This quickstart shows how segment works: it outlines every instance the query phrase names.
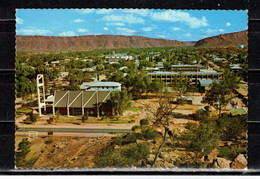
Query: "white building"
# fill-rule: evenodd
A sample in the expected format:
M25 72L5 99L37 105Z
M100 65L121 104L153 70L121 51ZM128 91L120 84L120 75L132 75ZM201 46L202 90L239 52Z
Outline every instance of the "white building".
M121 91L121 84L116 82L108 82L98 81L94 81L92 82L84 82L80 85L80 89L82 90L93 91L99 90L100 91Z

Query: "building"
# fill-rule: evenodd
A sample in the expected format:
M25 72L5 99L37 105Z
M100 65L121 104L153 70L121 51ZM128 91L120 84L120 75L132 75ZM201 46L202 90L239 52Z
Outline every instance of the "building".
M80 89L82 90L93 91L99 90L100 91L121 91L121 84L116 82L109 82L97 81L93 81L91 82L85 82L80 85Z
M206 79L200 79L199 82L200 91L203 92L204 92L210 89L210 85L215 81L218 83L219 83L219 80L215 80L208 79L204 80Z
M111 91L56 91L54 95L53 111L53 115L56 115L58 112L60 115L75 116L80 116L85 114L86 112L90 116L98 116L96 117L105 116L111 116L112 114L112 105L110 100L111 98Z
M192 84L198 85L199 84L199 80L215 79L219 79L223 74L222 72L210 71L201 71L199 72L183 72L182 74L187 76ZM180 73L181 72L150 72L152 73L147 73L148 77L149 75L152 81L153 80L159 79L161 81L165 81L163 82L170 84L168 83L173 83L177 76L178 77Z
M64 78L65 77L69 75L69 72L61 72L59 76L60 77Z
M230 115L232 116L236 116L247 115L247 111L245 109L241 108L237 109L234 109L230 110Z
M172 65L171 68L172 71L200 71L201 69L205 69L205 66L197 65L183 64L180 64L176 65Z
M237 64L232 64L234 65L230 65L230 69L233 71L238 71L242 69L242 67L241 67Z

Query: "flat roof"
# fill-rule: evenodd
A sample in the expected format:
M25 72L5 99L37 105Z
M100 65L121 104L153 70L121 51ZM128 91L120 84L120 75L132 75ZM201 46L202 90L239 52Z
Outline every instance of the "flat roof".
M100 86L121 86L121 84L116 82L109 82L105 81L107 82L101 81L94 81L92 82L84 82L79 86L87 86L91 87Z
M212 81L217 81L215 82L219 83L219 80L213 80L207 79L209 80L199 80L200 86L205 86L205 87L209 86L214 82Z
M224 72L209 71L204 71L202 72L184 72L181 74L190 75L195 75L200 74L198 75L202 74L200 75L206 74L204 75L209 74L217 74L222 75L223 73ZM151 72L146 74L149 75L177 75L182 72L165 72L159 71L157 72Z
M179 64L177 65L173 65L170 67L194 67L203 68L206 66L192 64Z

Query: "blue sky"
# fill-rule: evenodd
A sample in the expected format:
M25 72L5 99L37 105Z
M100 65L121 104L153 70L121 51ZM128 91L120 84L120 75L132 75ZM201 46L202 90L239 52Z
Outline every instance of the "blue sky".
M17 35L33 35L58 36L98 35L104 34L113 35L134 35L155 38L160 38L184 41L196 41L203 38L220 34L246 30L247 28L247 11L204 10L164 10L132 9L42 9L16 9L16 31Z

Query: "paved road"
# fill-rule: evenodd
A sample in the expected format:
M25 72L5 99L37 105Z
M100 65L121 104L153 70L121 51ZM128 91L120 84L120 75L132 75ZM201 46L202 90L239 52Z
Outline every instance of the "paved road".
M20 127L19 131L17 132L25 132L34 131L43 132L47 132L70 133L100 133L117 134L121 134L130 132L130 129L108 129L86 128L51 128L33 127Z

